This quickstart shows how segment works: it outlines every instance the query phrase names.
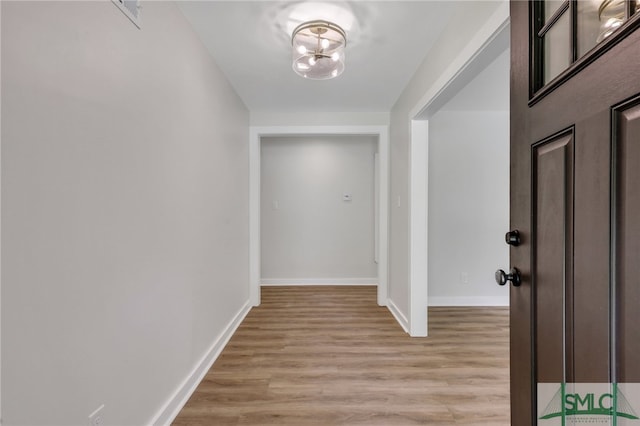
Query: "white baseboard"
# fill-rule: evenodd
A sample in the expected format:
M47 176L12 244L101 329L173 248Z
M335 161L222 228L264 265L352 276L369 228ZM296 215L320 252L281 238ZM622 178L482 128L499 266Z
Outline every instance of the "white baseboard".
M341 285L348 286L352 286L356 285L361 286L378 286L378 278L319 278L297 279L279 279L261 279L261 286L307 286L324 285L337 286Z
M387 299L387 307L397 321L406 333L409 333L409 323L406 317L391 299Z
M490 296L468 297L463 296L459 297L428 297L428 306L509 306L509 295L505 296Z
M229 323L200 360L191 372L177 388L176 390L154 417L150 424L153 425L170 425L175 419L222 351L230 339L251 309L252 308L248 300Z

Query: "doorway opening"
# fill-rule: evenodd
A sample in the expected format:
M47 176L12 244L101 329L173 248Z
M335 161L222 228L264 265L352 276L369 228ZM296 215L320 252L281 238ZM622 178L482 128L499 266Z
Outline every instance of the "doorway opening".
M429 295L428 306L509 306L509 287L496 285L492 271L509 263L509 246L505 244L504 235L509 225L509 48L505 50L429 119L429 123L428 206L429 254L428 263Z
M483 27L476 38L442 76L441 80L431 88L411 112L410 171L410 217L409 326L410 335L416 337L428 335L427 314L431 288L430 278L436 272L448 274L446 283L454 282L460 286L457 302L469 305L494 304L505 304L485 299L464 300L464 286L471 284L472 274L471 269L477 270L477 265L455 265L455 271L447 270L452 265L439 265L434 271L430 270L432 257L429 256L429 246L436 250L441 249L433 245L448 238L447 232L457 232L455 212L461 209L471 210L479 216L483 205L491 200L474 200L465 205L465 196L460 201L450 187L442 189L448 199L453 200L447 220L451 223L444 228L444 236L435 229L441 223L435 224L430 216L431 212L439 211L430 206L429 200L433 200L438 194L431 191L433 184L429 178L441 179L445 176L457 168L464 169L464 165L455 161L450 152L437 152L451 163L445 166L440 175L431 175L439 170L429 169L431 150L430 139L435 137L454 138L467 143L474 135L447 135L442 129L451 128L458 132L470 116L452 111L448 114L440 113L447 110L449 102L509 48L510 30L508 12L497 16ZM478 238L468 232L455 235L461 250L468 242ZM508 178L507 174L504 213L508 219ZM444 298L432 300L440 305L452 304L453 300ZM508 132L503 136L505 149L508 154ZM491 266L487 265L487 276L491 284L492 271ZM508 170L508 160L498 165ZM506 230L506 226L496 234L498 239ZM481 127L487 124L480 119L475 124ZM459 101L457 105L464 105L468 100ZM474 155L463 150L462 155Z
M261 207L261 148L264 141L270 138L283 138L292 137L301 138L313 136L371 136L377 139L378 166L377 171L377 190L375 230L377 246L376 254L377 260L376 268L377 276L377 301L379 306L387 306L388 236L389 144L387 126L335 126L279 127L251 127L250 132L250 144L249 148L250 166L250 226L249 230L250 238L249 250L250 272L249 296L252 305L257 307L260 303L260 291L262 278L261 267L262 260ZM347 189L342 196L349 196Z
M377 249L374 229L377 213L375 207L375 163L378 143L376 135L322 135L312 136L262 137L261 142L261 286L304 285L377 285Z

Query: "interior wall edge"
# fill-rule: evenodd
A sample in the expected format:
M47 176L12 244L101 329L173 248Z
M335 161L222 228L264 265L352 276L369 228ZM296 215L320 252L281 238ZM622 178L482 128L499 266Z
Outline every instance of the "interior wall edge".
M191 371L174 392L167 400L148 424L156 426L168 426L172 423L206 375L222 352L235 332L252 308L250 301L247 301L228 324L223 331L214 341L202 357L195 365Z
M508 2L503 2L487 21L476 33L465 47L443 72L440 76L428 90L424 94L410 111L408 118L410 121L416 119L423 120L429 118L429 113L435 112L438 108L434 110L430 108L449 88L452 84L465 69L477 59L487 47L509 27L509 6Z
M409 322L406 315L403 313L393 301L393 300L387 297L387 307L395 319L405 332L405 333L409 334Z

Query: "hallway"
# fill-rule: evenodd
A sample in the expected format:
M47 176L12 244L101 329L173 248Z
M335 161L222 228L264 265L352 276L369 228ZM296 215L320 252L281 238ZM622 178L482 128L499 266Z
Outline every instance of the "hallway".
M509 425L509 387L508 308L430 308L430 334L428 338L414 339L405 334L386 308L376 305L376 288L372 286L306 287L262 287L262 305L250 312L176 420L175 425L199 424L234 425L302 425L306 424L329 425L399 425L426 424Z

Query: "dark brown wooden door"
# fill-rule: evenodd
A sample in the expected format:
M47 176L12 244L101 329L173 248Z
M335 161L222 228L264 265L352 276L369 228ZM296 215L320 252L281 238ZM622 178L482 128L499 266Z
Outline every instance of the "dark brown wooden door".
M511 0L511 229L520 230L522 242L510 250L511 266L520 269L523 284L511 287L511 395L512 425L561 424L551 422L572 413L570 399L565 397L572 390L559 387L558 407L539 396L541 386L571 383L640 383L640 30L640 13L635 1L550 1L532 2ZM621 412L633 417L629 407L615 411L611 411L615 417ZM599 406L609 407L611 403L604 398ZM548 419L540 419L545 407ZM590 418L605 419L601 413ZM584 403L583 411L593 408ZM608 21L612 16L619 21Z

